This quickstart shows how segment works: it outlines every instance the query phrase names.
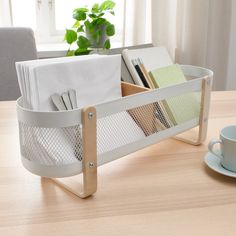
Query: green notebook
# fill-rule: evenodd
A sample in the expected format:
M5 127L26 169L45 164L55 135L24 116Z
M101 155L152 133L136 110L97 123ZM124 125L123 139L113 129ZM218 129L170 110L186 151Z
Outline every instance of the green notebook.
M200 102L197 96L197 94L193 93L185 93L185 94L168 99L162 102L168 114L170 119L172 120L173 124L180 124L195 118L199 117L200 111ZM149 72L149 74L154 84L157 88L161 88L177 84L183 83L187 81L179 65L175 64L166 67L160 68L154 70Z

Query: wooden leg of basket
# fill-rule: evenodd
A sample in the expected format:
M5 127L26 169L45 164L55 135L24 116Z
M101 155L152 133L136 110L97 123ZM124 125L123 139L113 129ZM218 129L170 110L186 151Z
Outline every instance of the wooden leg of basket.
M83 110L82 118L83 130L83 159L82 164L83 162L83 183L82 187L76 180L76 177L62 178L55 178L53 179L55 182L81 198L85 198L91 195L96 192L97 188L97 151L96 128L96 109L93 107L88 107Z
M211 78L209 77L207 77L203 80L202 85L201 104L201 108L199 120L199 126L198 135L196 139L188 139L180 136L176 136L175 139L194 145L199 145L204 142L205 139L207 134L208 119L210 102L211 83Z

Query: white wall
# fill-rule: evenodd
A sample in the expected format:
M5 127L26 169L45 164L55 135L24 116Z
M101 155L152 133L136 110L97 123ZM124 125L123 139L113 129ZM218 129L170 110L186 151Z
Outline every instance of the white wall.
M9 14L10 11L9 0L0 0L0 27L3 26L11 26L11 18Z
M231 22L230 31L229 56L228 59L228 72L227 76L226 89L229 90L236 90L236 1L234 0L232 2Z

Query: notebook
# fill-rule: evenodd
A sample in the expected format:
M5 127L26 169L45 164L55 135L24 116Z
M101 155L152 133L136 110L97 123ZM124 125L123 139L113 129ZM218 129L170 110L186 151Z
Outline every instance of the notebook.
M195 118L199 117L200 111L200 104L197 97L195 93L188 93L168 99L162 102L168 114L174 125L180 124ZM179 65L175 64L165 67L156 69L149 72L151 79L152 77L153 83L157 86L155 87L161 88L169 86L186 82L186 79Z
M149 47L151 48L134 49L130 50L128 49L124 49L122 53L122 55L127 66L134 80L137 85L144 86L144 85L137 72L132 62L132 60L139 58L140 58L147 71L150 71L159 68L171 65L173 63L165 47Z

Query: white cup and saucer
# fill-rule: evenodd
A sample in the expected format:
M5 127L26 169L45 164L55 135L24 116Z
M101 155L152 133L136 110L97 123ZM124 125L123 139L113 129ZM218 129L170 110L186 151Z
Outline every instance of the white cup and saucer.
M218 139L213 139L209 142L208 147L208 152L205 157L205 162L209 168L219 173L227 176L234 177L236 178L236 125L230 125L232 126L227 126L223 128L220 132L220 138ZM220 144L220 148L219 150L215 150L214 146L217 144Z

